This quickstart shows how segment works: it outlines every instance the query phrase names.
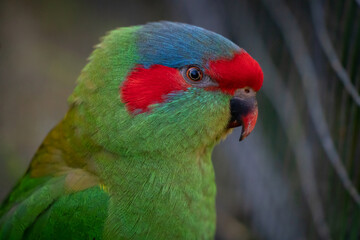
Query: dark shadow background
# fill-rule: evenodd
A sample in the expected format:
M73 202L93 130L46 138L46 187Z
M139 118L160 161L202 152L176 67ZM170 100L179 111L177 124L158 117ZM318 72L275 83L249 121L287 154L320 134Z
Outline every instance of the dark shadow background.
M151 21L166 20L190 23L222 34L247 50L262 66L265 78L263 87L259 95L259 120L254 132L242 144L237 141L240 134L239 129L216 148L213 157L218 188L217 208L219 217L216 239L360 239L360 198L357 192L360 188L360 0L313 0L297 1L275 0L219 0L177 1L173 0L77 1L15 1L5 0L0 3L0 199L4 198L19 177L24 173L32 156L50 129L63 117L67 110L66 100L74 88L76 79L94 46L106 32L118 27L142 24Z

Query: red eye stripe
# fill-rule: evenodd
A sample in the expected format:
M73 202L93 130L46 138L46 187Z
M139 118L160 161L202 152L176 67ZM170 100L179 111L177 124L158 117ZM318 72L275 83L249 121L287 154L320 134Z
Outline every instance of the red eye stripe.
M250 87L257 91L261 88L263 81L263 73L261 68L257 61L252 58L248 53L243 50L234 54L233 59L219 59L214 61L210 61L208 70L206 72L210 77L217 81L219 85L218 89L226 93L230 94L234 94L235 90L241 88L246 87Z
M133 113L138 113L135 111L139 110L139 113L148 111L149 105L166 101L165 96L169 93L187 89L190 85L185 82L179 70L161 65L153 65L149 68L145 68L142 66L137 66L127 77L120 88L121 97L123 102L125 103L128 110Z
M120 92L122 100L126 105L127 109L131 112L135 114L148 111L151 104L166 102L166 97L169 93L188 89L191 85L184 80L182 75L178 69L168 67L161 65L153 65L149 68L145 68L139 64L127 77L120 88ZM263 73L258 63L245 51L234 54L233 59L220 59L209 62L209 68L204 72L218 83L218 87L206 87L207 90L220 90L225 93L233 95L236 89L246 87L250 87L257 91L260 89L263 81Z

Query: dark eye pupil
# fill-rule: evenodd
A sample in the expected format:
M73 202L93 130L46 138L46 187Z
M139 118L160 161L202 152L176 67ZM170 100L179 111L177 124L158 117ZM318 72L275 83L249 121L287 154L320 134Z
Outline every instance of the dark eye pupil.
M197 67L189 67L187 70L186 74L187 78L193 81L198 81L202 80L203 74L201 70Z
M200 74L198 70L196 69L191 69L189 72L189 77L193 80L198 80L200 78Z

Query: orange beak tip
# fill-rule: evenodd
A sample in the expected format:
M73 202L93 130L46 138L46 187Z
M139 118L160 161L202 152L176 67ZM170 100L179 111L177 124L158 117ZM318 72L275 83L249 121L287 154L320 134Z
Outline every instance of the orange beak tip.
M239 141L241 141L245 139L253 130L255 127L257 120L258 114L258 110L256 106L253 111L246 115L241 117L242 125L242 130L241 135Z

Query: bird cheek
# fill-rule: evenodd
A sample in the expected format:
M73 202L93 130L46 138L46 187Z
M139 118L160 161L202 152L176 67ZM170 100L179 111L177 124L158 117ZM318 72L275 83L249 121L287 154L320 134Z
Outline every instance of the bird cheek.
M187 90L188 85L183 80L181 75L177 69L172 68L160 65L153 65L148 68L141 66L137 66L126 78L120 88L120 93L122 102L125 103L127 110L133 114L135 114L149 111L152 104L162 103L166 100L166 96L170 93Z

